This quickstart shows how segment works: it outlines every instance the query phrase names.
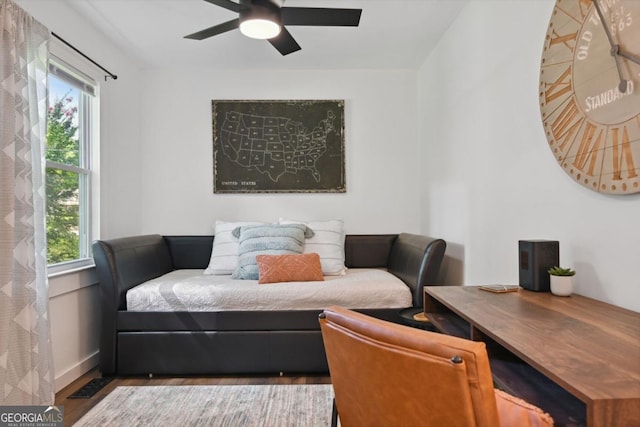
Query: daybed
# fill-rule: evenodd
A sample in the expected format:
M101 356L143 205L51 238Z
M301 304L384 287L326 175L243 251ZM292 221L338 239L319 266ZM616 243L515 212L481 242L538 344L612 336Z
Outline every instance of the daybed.
M318 320L321 309L289 310L256 310L249 307L243 310L181 311L127 311L127 291L143 283L176 271L186 269L204 270L209 263L214 236L174 236L146 235L93 242L93 251L99 282L101 306L100 370L103 376L126 375L156 375L294 373L327 373L328 368ZM440 267L446 245L444 240L406 233L370 235L345 235L345 264L348 269L385 269L405 283L411 292L407 307L422 307L423 287L437 285ZM368 309L355 306L351 308L382 319L399 322L401 307Z

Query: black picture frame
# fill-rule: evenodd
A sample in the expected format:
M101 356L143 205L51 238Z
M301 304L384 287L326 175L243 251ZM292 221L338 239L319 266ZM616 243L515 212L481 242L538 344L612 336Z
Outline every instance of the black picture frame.
M345 193L344 100L212 100L214 193Z

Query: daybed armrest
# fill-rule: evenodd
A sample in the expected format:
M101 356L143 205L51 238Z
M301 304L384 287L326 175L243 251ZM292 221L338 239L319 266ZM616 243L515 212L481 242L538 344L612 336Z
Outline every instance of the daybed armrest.
M441 239L436 239L425 236L406 233L401 233L394 242L390 253L387 267L390 272L405 282L412 290L414 307L423 307L423 286L439 285L439 273L447 243Z
M159 235L145 235L111 240L99 240L94 242L92 246L97 275L99 279L103 304L110 304L113 310L126 309L126 292L134 286L167 273L173 270L173 265L170 253L163 237Z
M147 235L102 241L95 241L92 246L94 259L99 282L101 302L102 319L100 345L100 367L103 375L113 375L116 371L116 324L117 310L126 310L126 291L143 282L165 274L173 270L172 262L168 248L162 236L158 235Z

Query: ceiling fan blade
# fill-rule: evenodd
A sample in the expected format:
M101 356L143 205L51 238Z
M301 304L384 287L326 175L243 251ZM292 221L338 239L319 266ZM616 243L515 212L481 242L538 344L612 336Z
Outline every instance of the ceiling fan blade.
M229 0L203 0L210 3L221 7L235 12L240 12L241 6L240 4L233 2Z
M197 40L201 40L229 31L239 28L239 19L235 19L221 24L216 25L208 28L186 36L184 38Z
M326 8L312 8L290 7L283 7L281 10L281 18L284 25L324 26L358 26L361 17L362 9L348 9Z
M283 27L279 35L275 37L267 40L284 56L297 51L302 49L291 34Z

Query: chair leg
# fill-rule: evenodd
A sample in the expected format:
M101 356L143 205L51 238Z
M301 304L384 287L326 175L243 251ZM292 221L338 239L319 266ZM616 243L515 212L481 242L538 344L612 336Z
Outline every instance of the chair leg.
M332 412L331 427L337 427L338 419L338 415L336 403L335 398L333 399Z

